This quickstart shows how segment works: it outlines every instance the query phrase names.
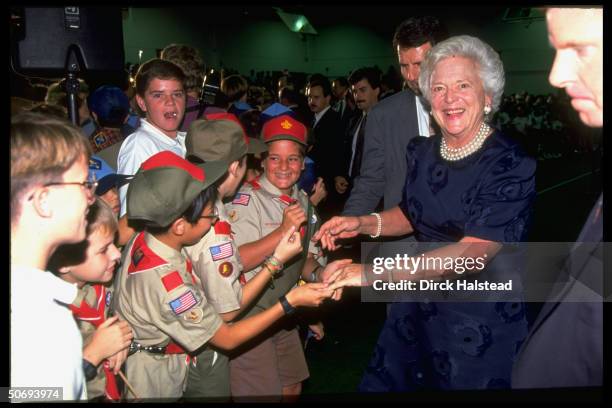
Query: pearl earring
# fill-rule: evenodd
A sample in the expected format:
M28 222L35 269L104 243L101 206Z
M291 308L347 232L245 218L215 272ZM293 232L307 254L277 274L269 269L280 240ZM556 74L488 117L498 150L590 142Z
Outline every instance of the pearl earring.
M484 112L486 116L487 115L491 112L491 107L488 105L487 104L484 108Z

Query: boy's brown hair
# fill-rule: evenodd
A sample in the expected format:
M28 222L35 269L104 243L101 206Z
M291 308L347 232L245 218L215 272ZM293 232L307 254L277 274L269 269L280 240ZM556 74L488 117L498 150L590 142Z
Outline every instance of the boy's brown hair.
M11 226L16 222L21 212L21 203L24 194L34 185L61 181L63 174L76 162L81 159L89 160L92 153L90 145L78 128L66 120L38 113L26 112L14 116L11 121L10 139L11 161L10 169L11 181L10 212Z
M135 77L135 87L138 95L144 98L146 90L147 90L151 81L155 79L165 79L163 80L173 79L181 82L184 87L185 79L185 75L182 69L172 62L165 60L155 58L148 61L141 65Z
M83 263L86 259L86 254L89 243L88 242L90 236L95 232L100 231L114 235L118 229L118 223L117 218L110 207L100 198L96 197L95 201L89 208L86 218L87 223L86 232L86 239L78 243L60 245L53 254L48 263L48 269L56 274L61 267L77 265Z

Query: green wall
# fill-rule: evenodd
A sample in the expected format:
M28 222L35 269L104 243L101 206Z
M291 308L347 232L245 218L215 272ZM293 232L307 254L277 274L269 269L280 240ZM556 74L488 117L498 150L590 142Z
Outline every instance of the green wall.
M385 39L366 29L348 25L320 29L317 36L302 35L289 31L281 21L262 21L240 27L231 26L219 20L213 25L197 24L192 16L188 17L182 16L177 12L164 9L130 8L124 20L124 41L126 61L134 63L138 61L138 51L143 50L142 61L155 57L157 50L172 42L189 44L198 48L208 64L217 66L221 64L248 75L251 69L258 71L267 71L287 69L291 71L318 72L331 76L346 75L356 67L367 65L377 65L384 70L396 61L389 39ZM201 13L205 14L205 7Z
M347 74L358 66L377 65L385 72L389 65L398 66L391 44L391 38L383 38L378 34L365 28L345 23L330 27L315 27L319 34L315 36L303 36L289 31L280 20L260 21L250 24L240 25L232 24L234 9L224 14L207 11L207 7L191 8L130 8L124 19L124 40L126 61L138 63L138 50L143 50L142 61L155 57L156 51L173 42L190 44L200 50L207 64L217 67L222 66L235 69L248 76L251 69L258 71L286 70L311 73L318 72L333 77ZM511 93L526 90L532 93L555 92L546 80L555 54L548 44L545 20L537 20L529 24L503 22L500 16L481 23L470 23L459 16L446 22L451 35L466 34L478 36L490 44L501 54L506 70L506 92ZM235 13L241 12L237 6Z

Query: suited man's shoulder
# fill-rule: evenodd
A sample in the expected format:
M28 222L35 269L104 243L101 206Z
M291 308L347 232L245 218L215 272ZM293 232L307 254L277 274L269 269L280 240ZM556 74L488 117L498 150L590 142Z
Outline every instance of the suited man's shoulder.
M340 114L336 111L330 107L321 118L320 121L336 121L340 122L341 118Z
M414 92L409 89L404 90L384 99L379 102L371 109L370 114L383 114L389 112L394 112L402 109L406 106L412 105L416 108L415 100L415 96Z

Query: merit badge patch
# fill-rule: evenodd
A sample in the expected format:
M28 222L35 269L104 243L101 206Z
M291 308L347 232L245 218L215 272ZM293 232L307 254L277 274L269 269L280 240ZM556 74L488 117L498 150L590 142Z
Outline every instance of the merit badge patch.
M238 215L236 210L230 210L228 213L228 217L231 222L236 222L238 219Z
M108 291L106 294L105 299L105 304L106 306L110 306L112 297L112 292Z
M183 319L192 323L196 324L201 322L203 318L203 311L201 308L197 308L191 310L183 315Z
M179 297L173 301L169 302L169 304L173 312L177 315L179 315L195 306L197 303L196 297L191 290L184 293Z
M231 242L227 242L218 246L210 247L210 250L213 261L216 261L227 258L233 255L233 248Z
M224 277L228 277L232 274L233 270L233 266L231 262L225 262L221 264L220 264L218 269L220 274Z
M232 204L236 204L246 206L248 206L251 197L249 194L241 193L237 193L232 202Z

